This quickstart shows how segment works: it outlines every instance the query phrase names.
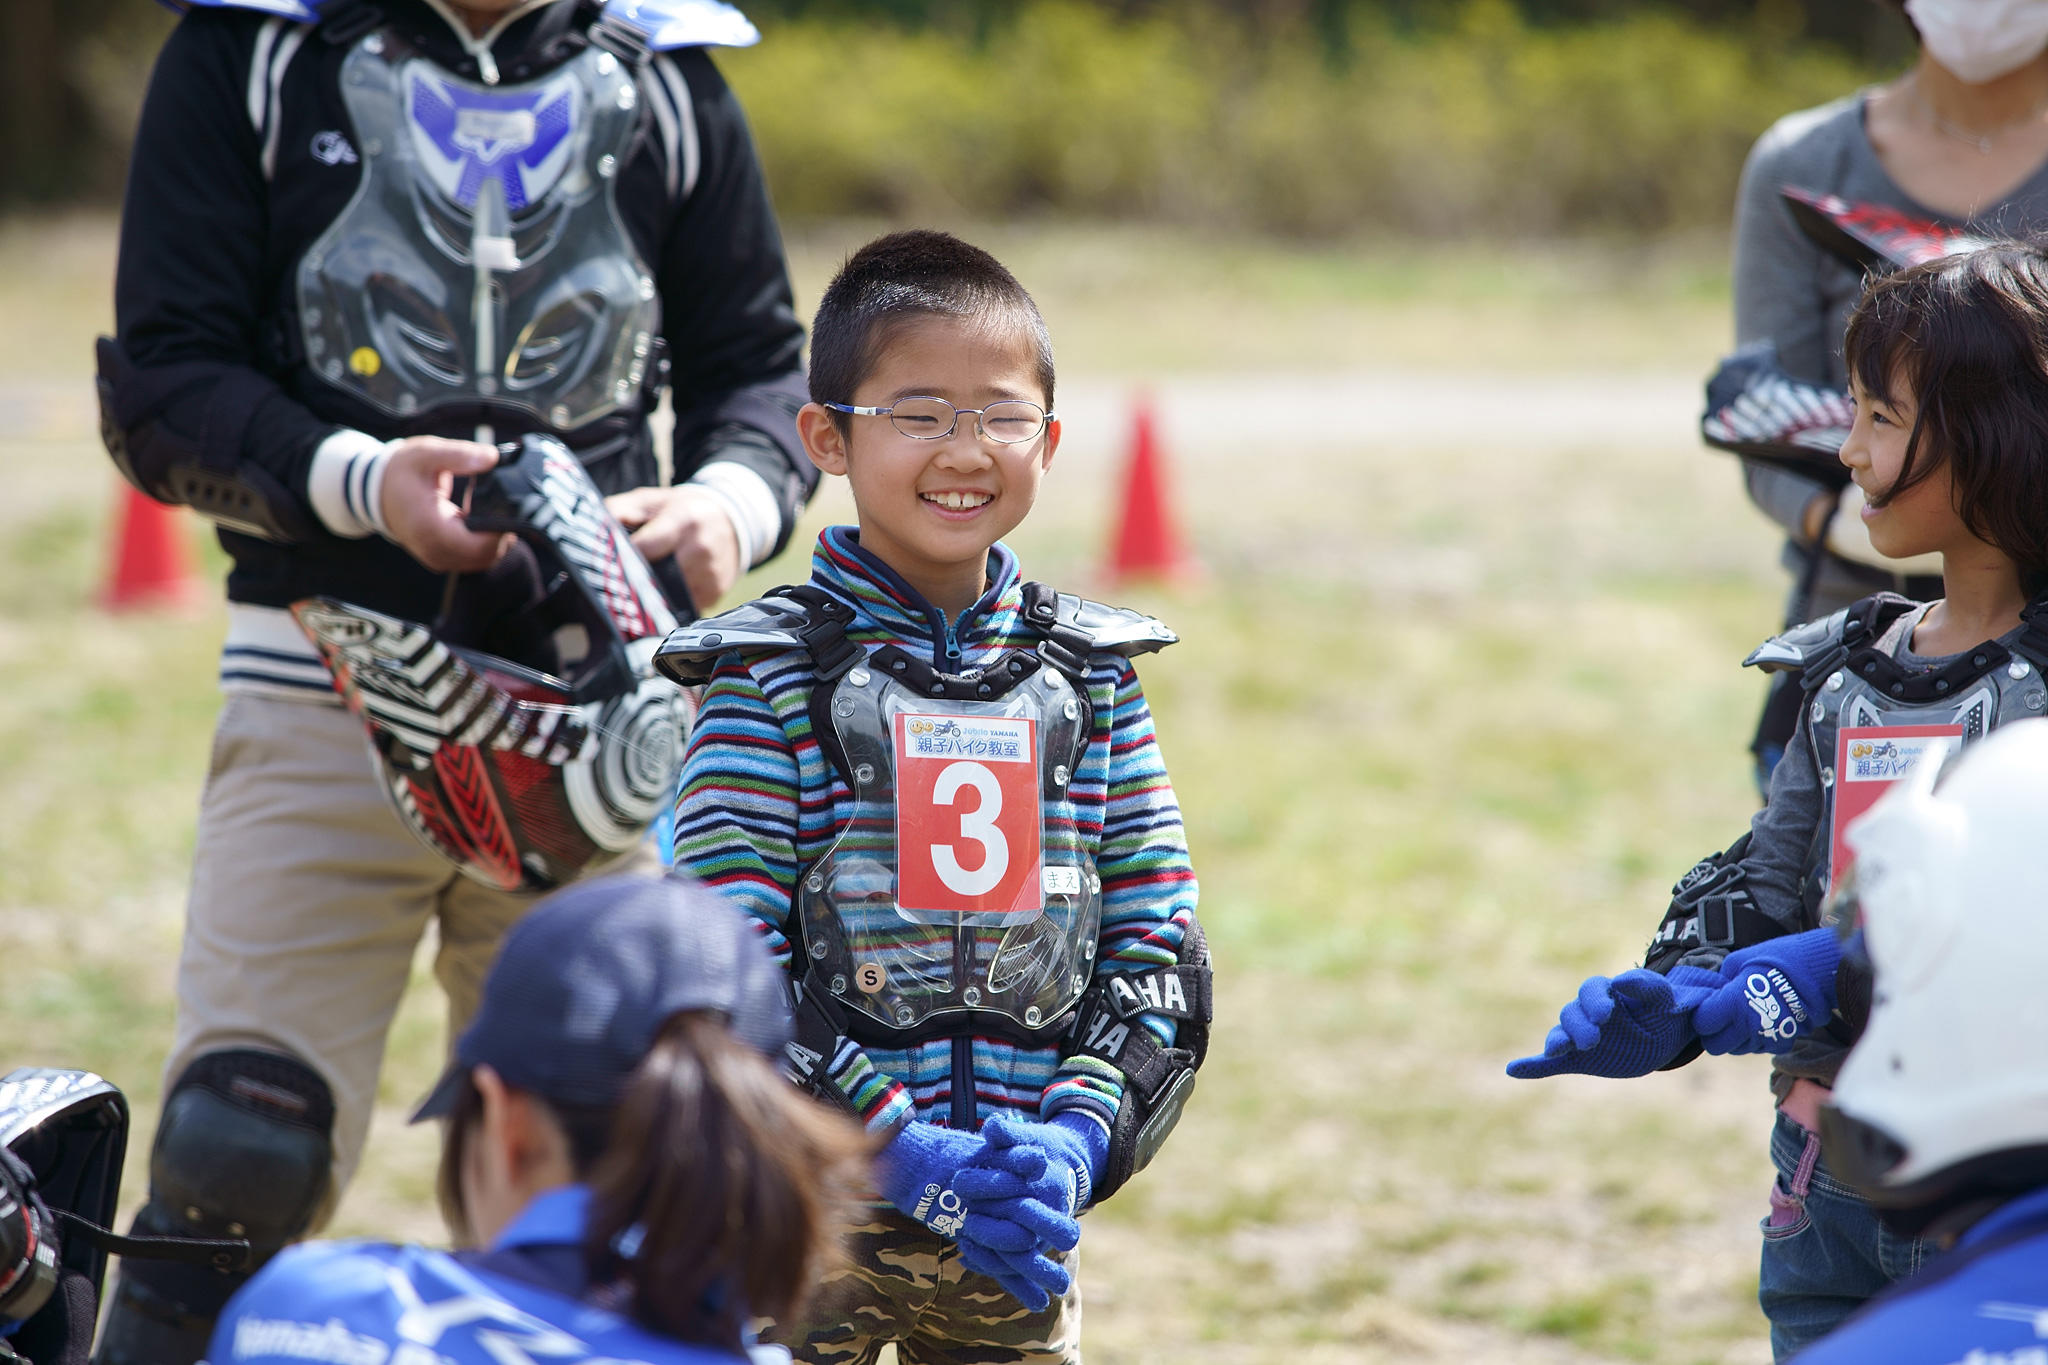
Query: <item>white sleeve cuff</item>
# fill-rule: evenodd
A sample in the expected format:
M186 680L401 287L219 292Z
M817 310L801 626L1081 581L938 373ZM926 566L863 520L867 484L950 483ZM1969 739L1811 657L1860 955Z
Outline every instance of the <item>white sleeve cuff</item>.
M387 534L381 510L381 484L387 462L397 442L382 442L360 431L344 428L329 436L316 448L308 478L308 499L317 516L330 532L342 538L359 539L374 534Z
M687 482L688 486L700 488L716 496L726 508L737 537L743 569L751 569L767 557L778 540L782 522L781 508L774 492L759 474L747 466L732 461L713 461L703 466Z

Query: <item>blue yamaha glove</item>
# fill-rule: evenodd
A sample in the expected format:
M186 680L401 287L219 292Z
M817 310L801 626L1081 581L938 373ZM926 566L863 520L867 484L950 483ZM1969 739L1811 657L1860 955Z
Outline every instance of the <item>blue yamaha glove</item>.
M945 1237L957 1240L964 1218L964 1206L955 1186L958 1176L984 1155L987 1145L984 1138L919 1120L905 1124L878 1155L875 1174L879 1193L907 1216ZM1010 1198L1024 1193L1026 1181L1005 1169L985 1170L983 1187L992 1194L1007 1187Z
M964 1264L994 1276L1023 1304L1038 1312L1071 1287L1071 1274L1048 1253L1068 1251L1078 1244L1080 1230L1073 1217L1087 1202L1107 1156L1108 1134L1101 1124L1071 1111L1043 1124L1008 1118L991 1119L981 1131L988 1148L983 1158L957 1178L956 1188L968 1209L960 1238ZM1003 1184L1003 1176L1022 1179L1022 1192ZM1003 1273L986 1267L987 1261L1000 1262Z
M1559 1025L1549 1031L1542 1054L1518 1059L1508 1064L1506 1074L1522 1080L1572 1073L1618 1078L1646 1075L1672 1061L1695 1036L1691 1013L1722 982L1717 973L1680 965L1664 976L1638 967L1611 978L1592 976L1581 985L1576 998L1561 1010Z
M1729 954L1717 973L1722 983L1694 1012L1694 1026L1707 1052L1719 1054L1780 1053L1788 1050L1798 1038L1809 1036L1828 1024L1835 1008L1836 977L1843 950L1836 929L1824 927L1776 938Z

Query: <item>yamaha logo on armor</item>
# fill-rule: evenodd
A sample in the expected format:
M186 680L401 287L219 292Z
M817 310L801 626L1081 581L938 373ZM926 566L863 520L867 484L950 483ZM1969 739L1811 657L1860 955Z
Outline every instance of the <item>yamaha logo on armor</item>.
M1145 1010L1186 1014L1188 1009L1180 977L1176 974L1160 974L1149 973L1139 976L1116 975L1108 978L1109 992L1120 1013L1127 1015Z

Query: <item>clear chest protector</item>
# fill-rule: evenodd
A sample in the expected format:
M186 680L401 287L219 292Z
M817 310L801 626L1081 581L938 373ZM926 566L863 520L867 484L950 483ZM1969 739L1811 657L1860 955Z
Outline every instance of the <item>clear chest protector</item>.
M652 274L634 247L615 204L616 177L636 130L638 93L632 67L594 45L544 76L525 83L484 86L458 79L418 54L398 34L384 29L362 37L342 62L342 89L362 163L360 186L348 206L302 258L296 283L298 318L308 367L325 381L393 418L411 418L445 404L498 406L560 433L637 404L657 347L659 304Z
M833 847L803 871L796 898L810 980L845 1006L851 1037L893 1047L967 1029L1047 1042L1066 1026L1092 975L1101 915L1101 881L1069 791L1087 754L1093 707L1064 674L1030 656L1012 656L1009 666L1026 674L1000 696L975 700L976 674L944 686L949 695L920 694L891 671L893 650L883 648L838 677L820 708L853 802Z

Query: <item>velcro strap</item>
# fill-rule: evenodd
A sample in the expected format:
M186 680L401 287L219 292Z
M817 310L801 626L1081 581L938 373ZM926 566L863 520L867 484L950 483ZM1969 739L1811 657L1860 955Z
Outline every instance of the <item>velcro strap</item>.
M1184 1049L1166 1047L1139 1020L1122 1018L1102 995L1092 992L1078 1016L1068 1044L1072 1052L1105 1061L1122 1073L1128 1086L1150 1102L1177 1070L1187 1069L1192 1054Z
M588 33L590 44L614 55L624 64L636 72L646 63L650 55L648 42L638 29L605 11L590 26Z
M806 608L805 623L796 629L812 659L815 674L820 683L835 680L864 658L864 651L846 638L846 629L853 619L852 609L829 593L810 584L780 588L769 594L788 597Z
M1078 683L1085 683L1093 640L1085 633L1058 620L1058 591L1043 583L1027 582L1020 586L1024 623L1042 638L1038 653L1049 663Z
M1756 908L1755 901L1745 886L1737 884L1724 889L1716 889L1673 905L1651 941L1646 959L1673 959L1696 947L1735 948L1763 942L1785 933L1783 926Z

